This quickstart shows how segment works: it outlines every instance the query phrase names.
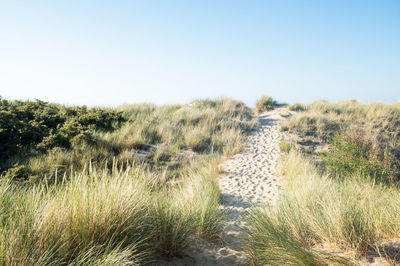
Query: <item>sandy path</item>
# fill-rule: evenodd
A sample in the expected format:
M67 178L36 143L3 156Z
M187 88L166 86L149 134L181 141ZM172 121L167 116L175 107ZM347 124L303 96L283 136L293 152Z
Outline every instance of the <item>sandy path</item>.
M229 252L228 257L232 258L229 264L220 264L223 265L240 265L245 264L245 255L241 251L242 247L240 241L241 228L245 227L244 219L249 210L253 206L263 204L274 204L277 197L280 184L278 176L278 161L280 153L278 145L282 138L279 128L280 114L287 112L282 108L259 115L259 126L249 137L245 150L241 153L236 155L224 163L224 168L226 175L220 178L219 182L221 191L221 204L224 211L228 216L228 224L225 231L224 236L227 246L226 248ZM219 254L221 259L225 256L223 254Z
M212 246L206 243L199 245L192 253L191 257L176 259L165 265L224 265L228 266L241 265L247 265L245 256L240 242L241 228L245 227L245 217L252 206L263 204L273 204L277 197L280 184L278 176L278 161L280 153L278 145L282 138L279 129L280 114L287 113L286 109L280 108L263 114L259 116L259 127L249 136L247 144L243 152L234 156L225 162L223 166L225 173L219 180L221 192L221 208L228 218L227 225L224 232L224 246Z

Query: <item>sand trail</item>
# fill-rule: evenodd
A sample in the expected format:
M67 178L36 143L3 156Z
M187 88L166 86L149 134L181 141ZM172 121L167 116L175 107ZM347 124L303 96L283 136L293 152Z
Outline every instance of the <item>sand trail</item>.
M278 175L278 161L280 153L278 145L282 138L279 128L279 122L282 118L280 114L287 114L287 110L283 108L279 108L272 111L259 115L259 127L252 132L248 138L246 146L243 152L232 157L223 164L224 173L219 180L221 192L221 205L220 207L227 216L227 225L223 234L224 246L219 246L211 245L205 242L199 243L191 251L191 256L174 260L164 265L222 265L230 266L239 265L248 265L245 254L242 250L242 245L240 241L242 230L246 225L245 218L251 207L261 205L270 204L274 204L277 198L280 186L280 179Z
M225 162L223 166L226 173L219 181L221 192L221 204L224 211L228 216L228 224L224 233L224 239L231 258L235 255L238 259L230 261L229 265L240 265L245 264L245 255L242 251L242 246L240 240L241 228L245 227L245 217L251 207L259 205L274 204L277 198L280 186L280 179L278 175L278 161L280 153L278 145L282 138L279 128L280 114L288 112L284 109L280 108L263 114L258 117L259 121L259 126L248 138L247 144L243 152L234 156ZM221 259L223 255L219 254Z

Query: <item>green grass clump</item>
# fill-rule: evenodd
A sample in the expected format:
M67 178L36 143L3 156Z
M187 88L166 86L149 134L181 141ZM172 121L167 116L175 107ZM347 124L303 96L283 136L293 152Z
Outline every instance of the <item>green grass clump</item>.
M156 225L154 228L155 241L154 245L158 253L168 256L180 255L185 247L189 244L189 240L194 241L191 237L195 236L212 241L220 241L224 221L224 217L219 209L219 198L220 194L216 179L218 173L217 169L219 160L212 159L201 162L189 171L183 182L179 183L174 189L166 188L161 190L155 202L154 215L155 220L153 221Z
M268 96L264 96L260 98L261 99L257 101L256 108L257 112L259 113L272 110L278 106L278 105L277 101L272 98Z
M400 200L398 188L377 185L361 177L354 177L341 180L334 180L320 174L312 163L293 150L284 159L282 165L286 181L285 189L274 207L270 207L253 211L249 219L249 227L246 240L246 249L252 261L259 264L272 264L277 265L290 263L307 265L336 264L351 263L351 260L372 250L378 252L380 246L383 242L397 237L400 232L400 212L398 211ZM349 256L347 262L336 254L340 253Z
M278 223L283 223L283 221L276 221L275 217L271 217L271 214L265 211L259 210L253 210L248 218L249 225L245 233L247 238L245 240L246 245L245 249L251 261L255 265L324 265L337 263L338 264L346 264L346 260L337 256L332 255L328 253L314 250L297 239L293 237L291 230L282 224L277 226Z
M279 148L281 152L288 153L294 148L293 145L285 141L281 141L279 144Z

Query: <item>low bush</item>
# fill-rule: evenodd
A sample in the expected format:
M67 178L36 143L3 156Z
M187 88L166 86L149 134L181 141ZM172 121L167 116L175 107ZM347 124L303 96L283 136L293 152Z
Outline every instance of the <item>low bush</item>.
M0 141L2 144L0 147L0 173L14 166L25 164L29 158L45 152L55 147L59 147L68 149L85 143L92 144L96 142L96 136L95 131L102 132L112 131L118 128L124 120L121 112L109 109L89 108L85 106L79 107L69 107L38 101L34 102L12 101L3 100L0 101Z
M277 100L276 102L273 98L272 98L268 96L263 96L258 101L256 105L256 109L258 113L264 112L267 111L272 110L278 106Z
M332 144L334 149L322 156L326 169L333 176L339 178L347 177L355 175L359 176L363 176L367 178L371 178L374 182L390 184L392 180L389 179L390 173L386 170L383 162L377 158L375 158L371 148L371 144L361 139L354 136L352 137L348 137L338 136L333 139Z
M299 103L295 103L295 104L288 106L288 109L292 111L300 112L305 111L308 109L307 105Z

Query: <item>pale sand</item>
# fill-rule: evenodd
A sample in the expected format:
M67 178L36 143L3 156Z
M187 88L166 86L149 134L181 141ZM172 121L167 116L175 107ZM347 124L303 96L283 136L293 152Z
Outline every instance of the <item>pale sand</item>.
M206 242L198 243L188 251L189 255L182 258L175 258L169 261L163 261L160 265L224 265L228 266L241 265L247 265L246 260L246 256L242 250L242 246L239 239L241 235L242 230L246 225L244 221L247 214L251 207L268 204L272 204L276 201L281 183L278 171L278 161L280 153L278 145L282 138L279 128L279 121L283 118L279 115L288 113L286 108L279 108L272 111L259 115L259 126L248 138L247 144L243 152L232 157L223 164L224 173L219 180L221 192L221 208L227 216L227 224L223 236L225 244L221 245L212 245Z

